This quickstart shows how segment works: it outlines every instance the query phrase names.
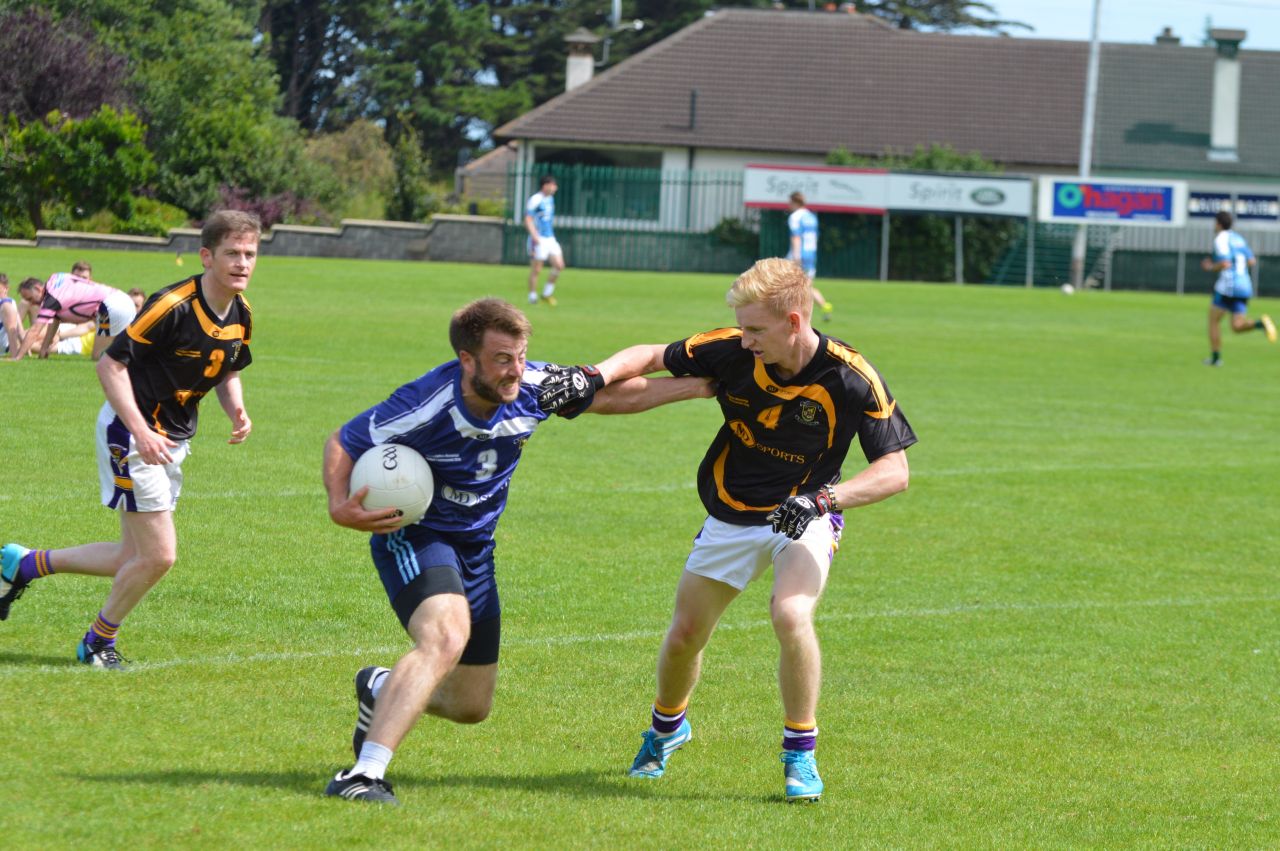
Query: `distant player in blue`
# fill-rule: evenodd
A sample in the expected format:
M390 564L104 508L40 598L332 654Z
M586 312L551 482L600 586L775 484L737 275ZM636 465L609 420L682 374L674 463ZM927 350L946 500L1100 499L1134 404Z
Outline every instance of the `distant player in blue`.
M537 281L544 263L550 262L552 268L542 292L542 299L550 306L556 306L554 294L557 279L565 265L562 250L554 234L555 195L558 185L554 176L546 175L541 179L540 190L529 198L526 207L524 225L528 234L527 248L530 259L530 270L528 284L528 300L531 305L538 302Z
M1231 214L1224 210L1216 215L1212 258L1205 258L1201 264L1204 271L1218 271L1208 318L1208 329L1211 354L1203 363L1210 366L1221 366L1221 318L1230 313L1232 330L1237 333L1263 329L1269 342L1275 343L1277 338L1276 328L1270 316L1263 314L1257 322L1249 320L1247 315L1248 303L1254 292L1250 269L1256 266L1255 256L1244 239L1232 229L1233 220Z
M790 213L788 217L788 226L790 237L787 258L799 264L804 269L812 287L815 278L818 250L818 220L816 215L806 207L806 200L803 194L797 191L791 194L789 198ZM833 305L813 286L813 299L821 308L824 320L830 321L833 313Z
M359 714L352 742L357 762L330 781L325 794L352 800L398 803L384 776L393 752L424 712L460 723L479 723L489 715L496 683L500 633L500 604L494 569L494 532L507 500L509 483L528 440L547 415L537 404L541 381L564 368L525 360L531 327L523 313L502 300L489 298L470 303L453 315L449 334L457 358L398 388L389 398L349 421L327 440L323 472L331 519L338 525L370 533L372 557L392 607L415 645L392 668L364 667L355 678ZM423 520L398 530L395 509L364 509L364 489L348 495L353 462L373 446L389 442L414 448L430 462L434 476L434 497ZM711 389L703 379L645 379L600 392L591 410L600 413L631 413L681 399L711 396ZM597 374L581 380L603 383Z

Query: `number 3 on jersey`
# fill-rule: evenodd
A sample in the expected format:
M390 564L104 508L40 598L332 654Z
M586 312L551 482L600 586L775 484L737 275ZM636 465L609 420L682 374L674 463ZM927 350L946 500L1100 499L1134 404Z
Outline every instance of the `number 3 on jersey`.
M203 373L204 376L210 378L216 377L221 370L225 356L225 352L220 349L214 349L210 354L210 359Z
M488 449L480 452L477 456L478 466L476 475L477 481L484 481L492 478L497 469L498 454L496 450Z

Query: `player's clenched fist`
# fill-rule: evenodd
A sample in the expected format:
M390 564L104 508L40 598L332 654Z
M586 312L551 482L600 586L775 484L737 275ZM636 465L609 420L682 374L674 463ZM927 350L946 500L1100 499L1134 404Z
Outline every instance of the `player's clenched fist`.
M835 505L830 486L825 487L811 494L789 496L768 516L774 532L779 532L794 540L798 540L807 528L811 521L832 511Z
M570 418L577 416L589 407L596 392L605 386L605 380L596 366L563 366L549 363L545 368L547 375L540 387L538 402L543 411Z

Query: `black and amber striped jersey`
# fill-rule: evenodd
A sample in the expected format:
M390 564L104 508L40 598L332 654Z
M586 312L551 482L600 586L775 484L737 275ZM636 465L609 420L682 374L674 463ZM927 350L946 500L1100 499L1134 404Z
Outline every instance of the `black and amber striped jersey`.
M698 469L698 492L710 516L739 525L766 525L768 514L789 495L810 490L839 480L841 466L855 436L868 462L918 442L916 436L877 371L856 350L841 341L819 334L819 349L808 365L790 379L779 379L773 369L741 346L742 331L737 328L726 328L695 335L666 347L663 364L674 375L714 378L717 383L717 398L725 420Z
M226 316L220 320L201 295L200 274L159 290L151 296L125 332L117 336L105 354L126 365L136 401L149 426L172 439L189 439L196 431L199 400L229 375L250 365L251 309L241 295L236 295Z

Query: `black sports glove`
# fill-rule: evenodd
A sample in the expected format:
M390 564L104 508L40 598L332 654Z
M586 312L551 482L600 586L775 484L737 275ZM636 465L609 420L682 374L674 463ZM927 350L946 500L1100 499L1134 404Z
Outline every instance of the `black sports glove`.
M798 540L803 534L812 520L835 510L837 507L832 488L828 485L812 493L789 496L768 516L774 532L779 532L794 540Z
M549 374L540 386L538 404L543 411L568 418L574 418L589 408L596 392L605 386L605 381L596 366L562 366L548 363L543 370Z

